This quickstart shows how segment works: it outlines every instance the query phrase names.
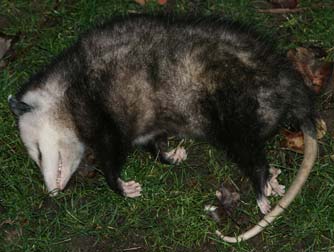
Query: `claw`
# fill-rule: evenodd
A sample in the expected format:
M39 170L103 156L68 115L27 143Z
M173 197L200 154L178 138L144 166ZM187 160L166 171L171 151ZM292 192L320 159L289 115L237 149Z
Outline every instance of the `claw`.
M260 209L261 213L266 214L270 211L271 208L269 200L265 197L261 197L263 198L257 200L257 203Z
M141 196L141 193L142 189L140 184L134 181L132 181L126 182L120 179L118 179L118 181L124 196L127 197L133 198L136 197Z
M187 155L186 151L184 147L178 147L168 152L164 153L165 157L169 160L170 160L170 162L174 164L178 164L187 159Z
M279 169L274 168L270 168L269 172L270 172L272 176L270 180L269 181L268 180L267 187L271 187L272 190L271 190L270 194L269 194L265 196L269 196L271 195L275 196L280 195L278 196L283 196L285 192L285 186L280 184L279 183L277 179L278 175L281 174L281 170Z

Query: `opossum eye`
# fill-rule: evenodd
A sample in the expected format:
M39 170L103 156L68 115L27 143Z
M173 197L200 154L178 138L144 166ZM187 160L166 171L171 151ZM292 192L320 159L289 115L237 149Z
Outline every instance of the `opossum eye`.
M10 107L11 110L16 116L20 116L27 112L31 111L33 107L21 101L16 100L15 98L10 95L8 98L8 100Z

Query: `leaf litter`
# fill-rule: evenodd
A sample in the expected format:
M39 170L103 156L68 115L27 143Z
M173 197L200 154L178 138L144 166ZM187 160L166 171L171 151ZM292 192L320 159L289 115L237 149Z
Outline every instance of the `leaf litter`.
M0 67L1 67L5 64L3 58L10 49L11 48L12 40L13 39L9 39L5 37L0 36Z

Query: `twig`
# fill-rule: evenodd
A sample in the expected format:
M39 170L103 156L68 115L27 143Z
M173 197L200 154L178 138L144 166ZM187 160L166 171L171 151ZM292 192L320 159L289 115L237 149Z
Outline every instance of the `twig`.
M288 8L279 8L275 9L258 9L257 11L258 13L262 13L279 14L292 13L296 13L303 12L309 9L310 8L296 8L292 9Z
M141 249L143 247L133 247L131 248L123 249L123 251L133 251Z

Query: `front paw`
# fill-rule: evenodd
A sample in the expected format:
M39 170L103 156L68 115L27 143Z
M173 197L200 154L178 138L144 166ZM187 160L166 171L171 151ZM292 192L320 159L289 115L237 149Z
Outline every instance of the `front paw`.
M126 182L119 178L118 179L118 185L121 191L123 196L131 198L133 198L141 196L141 193L142 189L140 184L134 181L132 181Z

